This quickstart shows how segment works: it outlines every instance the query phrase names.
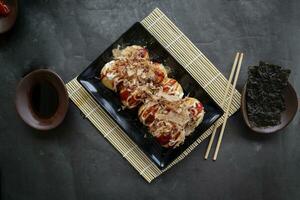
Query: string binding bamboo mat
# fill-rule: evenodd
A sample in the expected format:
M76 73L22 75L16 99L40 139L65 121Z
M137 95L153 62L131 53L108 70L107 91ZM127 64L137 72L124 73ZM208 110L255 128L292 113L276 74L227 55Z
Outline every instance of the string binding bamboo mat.
M221 104L227 83L227 79L222 74L185 35L174 25L168 17L157 8L140 22L170 53L195 79L222 108L225 110L226 106L222 107ZM75 78L66 85L70 98L82 112L99 131L122 155L148 182L150 182L164 172L169 169L184 158L200 143L211 134L212 128L209 129L198 138L198 139L164 170L160 170L141 150L100 106L95 101ZM236 89L235 91L233 101L230 111L230 116L240 108L240 94ZM224 115L216 122L219 127L224 119ZM225 101L229 100L228 96Z

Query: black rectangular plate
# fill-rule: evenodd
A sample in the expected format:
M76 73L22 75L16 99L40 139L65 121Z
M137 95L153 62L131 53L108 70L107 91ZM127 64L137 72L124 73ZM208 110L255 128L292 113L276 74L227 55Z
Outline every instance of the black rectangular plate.
M143 151L160 169L164 169L182 153L214 123L219 117L223 115L223 111L197 82L193 78L167 51L141 24L137 22L115 42L109 47L91 64L76 78L82 85L126 133ZM138 109L128 110L121 110L121 103L117 94L107 88L97 79L103 66L113 59L112 50L118 46L119 44L122 48L131 45L136 45L145 46L149 51L151 60L158 62L170 67L171 69L169 76L175 79L182 85L185 94L198 99L202 102L206 113L203 121L195 130L191 135L187 137L183 145L174 149L167 149L160 146L138 119L137 112Z

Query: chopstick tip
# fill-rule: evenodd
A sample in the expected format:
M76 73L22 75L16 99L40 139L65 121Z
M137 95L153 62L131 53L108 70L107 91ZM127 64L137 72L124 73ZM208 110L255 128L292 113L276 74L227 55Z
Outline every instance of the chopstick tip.
M215 161L217 160L217 155L218 154L214 155L212 160Z

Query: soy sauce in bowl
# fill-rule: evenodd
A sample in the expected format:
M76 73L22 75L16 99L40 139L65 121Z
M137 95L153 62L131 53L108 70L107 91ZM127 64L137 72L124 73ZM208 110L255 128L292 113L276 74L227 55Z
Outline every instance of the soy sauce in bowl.
M58 93L54 86L48 81L41 81L33 85L33 86L31 90L31 105L36 115L41 118L49 118L53 116L57 110L59 101Z
M49 130L55 128L60 124L61 124L67 112L69 99L67 90L63 81L58 74L51 70L47 69L39 69L31 72L21 79L18 85L16 92L16 109L21 118L31 127L40 130Z

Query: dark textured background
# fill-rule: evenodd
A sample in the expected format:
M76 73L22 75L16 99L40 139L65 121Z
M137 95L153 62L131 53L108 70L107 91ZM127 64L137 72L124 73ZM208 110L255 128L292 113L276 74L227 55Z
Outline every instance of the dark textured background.
M290 80L300 94L300 1L243 0L163 1L76 0L27 0L21 2L18 21L9 35L1 36L0 45L0 152L1 196L3 200L18 199L164 199L271 199L300 199L300 118L299 111L290 126L277 134L266 137L259 136L248 131L239 112L229 120L218 161L203 161L203 155L208 141L201 145L186 159L149 185L96 130L88 121L83 119L78 110L72 103L64 123L58 128L48 133L41 133L26 126L17 116L14 106L15 87L22 75L35 66L48 66L59 73L66 82L78 74L133 23L142 19L156 7L160 8L202 51L227 77L235 52L240 50L246 53L238 85L239 91L247 78L247 66L257 64L260 59L292 69Z

